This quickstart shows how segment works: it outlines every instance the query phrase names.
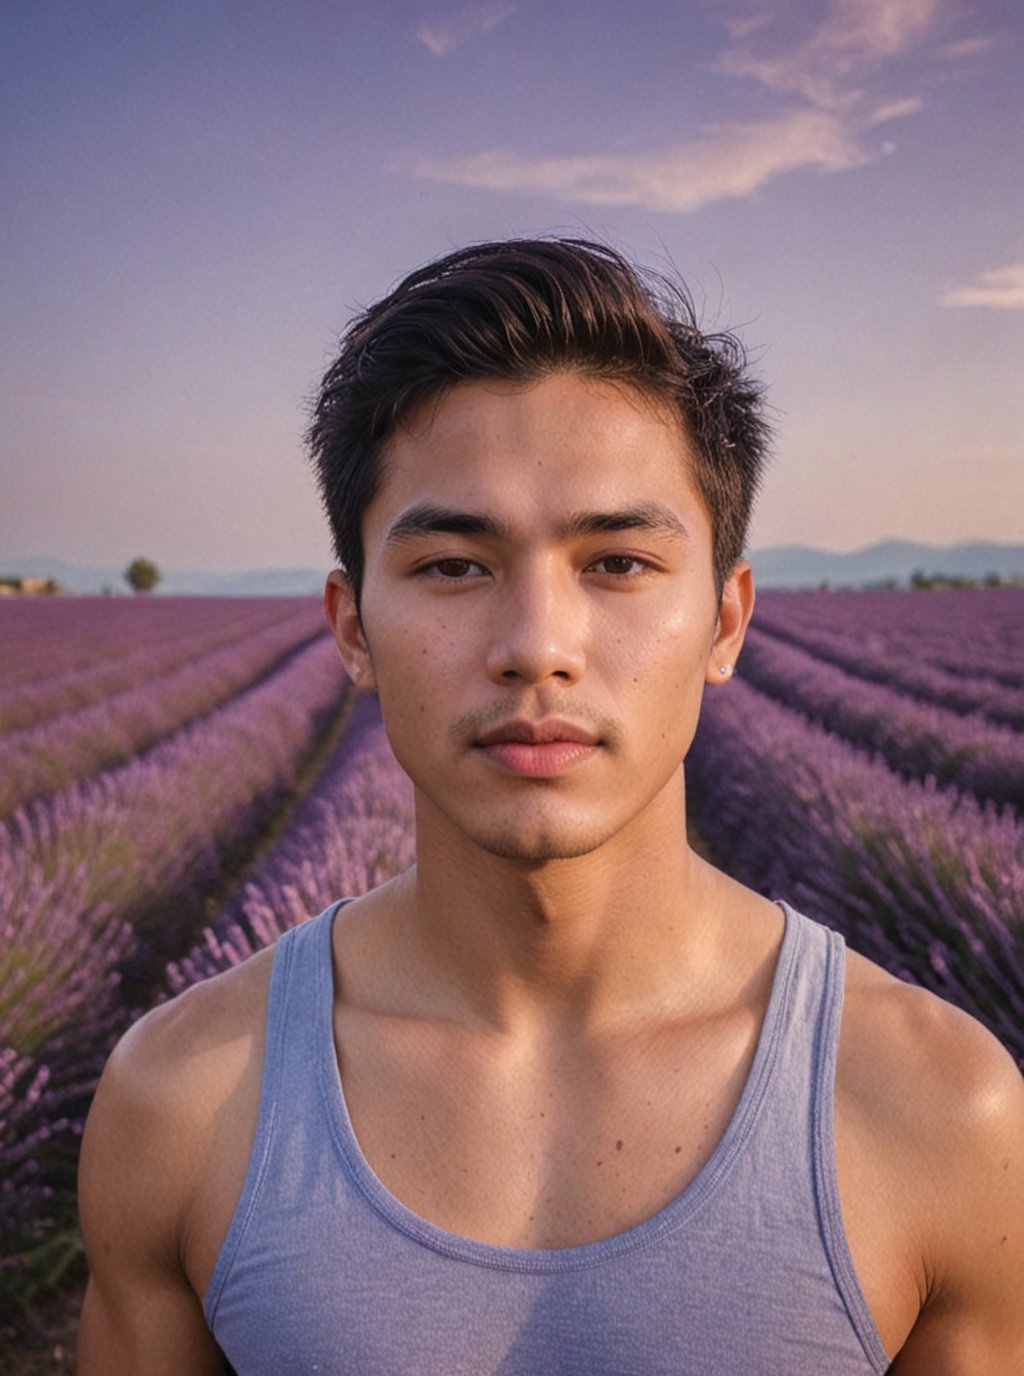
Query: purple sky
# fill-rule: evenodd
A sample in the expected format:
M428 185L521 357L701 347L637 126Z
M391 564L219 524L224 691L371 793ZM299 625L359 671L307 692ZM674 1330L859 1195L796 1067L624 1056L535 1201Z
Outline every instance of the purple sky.
M80 563L117 566L142 551L164 566L221 569L329 564L329 544L301 447L307 400L354 304L368 303L418 263L472 239L560 231L605 237L644 264L673 264L688 282L707 326L739 328L776 407L777 455L753 530L753 546L798 542L848 550L891 535L932 541L1024 539L1024 82L1024 18L1017 0L688 0L603 4L578 0L485 0L481 3L175 0L35 0L0 7L4 342L0 372L0 558L48 552Z

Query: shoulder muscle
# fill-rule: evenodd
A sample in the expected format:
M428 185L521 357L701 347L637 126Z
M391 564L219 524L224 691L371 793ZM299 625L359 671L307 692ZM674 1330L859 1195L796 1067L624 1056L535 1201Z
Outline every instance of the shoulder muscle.
M79 1207L91 1277L82 1319L79 1358L82 1372L114 1369L151 1374L172 1370L221 1371L222 1361L203 1321L200 1301L188 1278L185 1261L191 1207L209 1167L215 1126L226 1107L237 1110L240 1086L252 1085L261 1056L268 952L150 1012L125 1035L112 1054L100 1082L83 1137L79 1176Z
M972 1017L926 991L904 984L853 956L848 991L848 1014L840 1047L839 1091L863 1141L871 1141L875 1171L917 1254L922 1309L893 1371L964 1374L1013 1369L1024 1356L1024 1324L1020 1303L1020 1278L1024 1273L1024 1082L1013 1060L997 1040Z

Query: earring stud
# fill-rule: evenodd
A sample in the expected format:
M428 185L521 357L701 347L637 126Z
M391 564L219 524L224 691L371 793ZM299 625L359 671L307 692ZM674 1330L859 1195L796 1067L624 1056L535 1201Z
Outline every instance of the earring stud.
M732 665L724 664L719 667L719 674L724 677L728 676L730 674Z

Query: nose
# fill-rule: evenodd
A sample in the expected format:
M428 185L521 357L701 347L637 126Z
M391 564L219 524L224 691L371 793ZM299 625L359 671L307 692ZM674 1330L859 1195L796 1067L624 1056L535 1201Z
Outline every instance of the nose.
M551 679L570 685L580 679L585 668L584 644L586 612L567 580L542 567L516 577L493 606L494 618L490 627L490 641L487 657L487 671L492 680L499 683L541 684Z

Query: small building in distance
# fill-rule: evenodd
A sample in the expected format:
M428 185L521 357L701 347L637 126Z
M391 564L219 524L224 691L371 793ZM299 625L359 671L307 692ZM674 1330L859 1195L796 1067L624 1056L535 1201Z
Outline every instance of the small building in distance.
M55 578L5 576L0 578L0 596L9 595L58 595L66 593L63 587Z

